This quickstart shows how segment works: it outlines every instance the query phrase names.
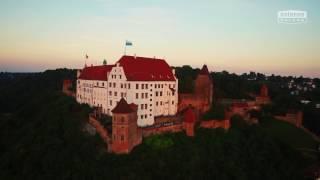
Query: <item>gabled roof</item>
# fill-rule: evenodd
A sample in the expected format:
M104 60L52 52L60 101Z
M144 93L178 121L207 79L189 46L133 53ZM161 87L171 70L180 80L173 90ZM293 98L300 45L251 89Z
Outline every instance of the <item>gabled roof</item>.
M131 107L134 105L129 105L126 101L125 99L121 98L121 99L116 106L112 111L112 113L129 113L134 112L134 109Z
M79 77L79 79L90 80L107 80L107 75L111 70L114 65L102 65L100 66L89 66L84 68L81 73Z
M122 56L118 62L123 68L126 76L127 80L132 81L175 81L175 77L170 66L167 64L165 60L161 59L150 58L144 57L126 56Z
M207 65L203 65L203 66L199 73L201 75L209 75L209 71L208 70Z

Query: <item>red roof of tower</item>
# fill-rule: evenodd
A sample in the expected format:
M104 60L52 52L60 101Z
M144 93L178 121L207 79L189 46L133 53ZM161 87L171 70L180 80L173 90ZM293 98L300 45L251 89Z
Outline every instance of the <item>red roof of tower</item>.
M81 73L79 77L79 79L90 80L107 80L107 75L111 70L114 65L102 65L100 66L89 66L84 68Z
M165 60L161 59L150 58L144 57L126 56L122 56L118 62L123 67L127 80L132 81L174 81L175 77L170 66L167 64Z
M189 107L184 114L184 122L193 123L195 122L196 118L195 114L192 109L193 108Z
M116 106L112 111L112 113L130 113L134 111L132 107L127 103L125 99L121 98L121 99Z
M207 65L203 65L202 69L200 70L199 74L204 75L209 75L209 71L208 70Z

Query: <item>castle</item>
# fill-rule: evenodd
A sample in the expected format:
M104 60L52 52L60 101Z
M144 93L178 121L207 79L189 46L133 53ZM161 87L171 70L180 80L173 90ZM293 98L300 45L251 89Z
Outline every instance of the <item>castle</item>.
M141 143L143 138L151 135L172 132L179 132L184 131L186 135L191 137L195 135L194 129L197 125L203 128L222 128L226 130L230 128L230 119L232 115L238 114L246 118L250 110L259 108L261 104L266 104L270 102L267 86L263 85L260 92L255 101L249 101L238 103L232 103L230 109L225 111L225 120L212 120L201 121L201 115L208 111L212 107L213 89L213 83L207 66L204 65L197 76L194 83L195 87L193 93L185 94L178 94L178 80L173 69L162 59L131 56L123 56L113 65L91 66L86 66L77 72L76 91L76 100L80 103L85 103L94 108L94 112L89 115L89 124L94 127L96 131L102 138L106 144L109 152L118 153L128 153L137 145ZM112 116L111 122L107 127L99 120L102 115ZM71 81L64 81L63 86L63 92L68 95L72 85ZM254 123L257 121L250 121Z
M104 140L107 146L109 152L120 153L129 153L134 147L142 142L142 138L155 134L160 134L168 132L176 132L185 131L187 136L194 136L194 129L195 125L199 120L199 116L210 109L212 103L213 89L213 84L206 64L202 67L195 81L195 88L193 93L189 94L178 94L178 80L173 69L162 59L131 56L123 56L113 65L91 66L86 66L77 72L76 93L76 100L80 103L85 103L94 108L95 112L89 115L89 122L96 130ZM204 128L215 128L220 127L228 129L230 125L229 120L218 123L211 121L203 125ZM102 114L112 116L112 122L110 127L104 127L98 120ZM70 84L66 81L63 85L63 93Z
M77 73L77 77L76 100L80 103L85 103L93 107L101 107L102 113L111 116L113 115L112 109L114 109L119 102L122 97L129 103L135 103L137 106L137 124L141 127L153 125L156 117L161 116L172 116L177 113L178 103L178 79L176 78L174 70L162 59L131 56L123 56L113 65L91 66L85 67Z

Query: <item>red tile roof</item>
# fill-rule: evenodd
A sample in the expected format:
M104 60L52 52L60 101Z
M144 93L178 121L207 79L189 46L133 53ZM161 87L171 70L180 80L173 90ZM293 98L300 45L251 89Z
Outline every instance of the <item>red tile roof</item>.
M114 65L103 65L101 66L89 66L84 68L81 73L79 77L79 79L90 80L107 80L107 75L111 70Z
M184 115L184 122L193 123L195 122L196 118L195 114L190 106L185 112Z
M204 75L209 75L209 73L208 69L206 65L203 65L202 69L200 70L199 74Z
M175 76L173 75L171 67L167 64L165 60L152 58L143 57L127 56L122 56L118 62L123 68L128 81L175 81Z
M112 113L129 113L134 112L134 108L133 110L132 105L129 105L126 101L125 99L121 98L121 99L116 106L112 111Z

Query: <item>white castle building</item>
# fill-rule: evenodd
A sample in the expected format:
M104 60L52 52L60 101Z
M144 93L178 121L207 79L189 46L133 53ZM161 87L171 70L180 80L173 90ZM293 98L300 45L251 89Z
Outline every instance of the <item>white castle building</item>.
M78 71L77 76L77 81L76 98L79 103L86 103L93 107L101 107L104 114L112 115L111 111L123 97L129 104L132 103L138 105L138 126L144 126L153 125L155 117L162 116L175 115L177 111L178 101L178 79L176 78L174 70L167 64L165 60L152 58L129 56L123 56L113 65L88 66L83 69Z

